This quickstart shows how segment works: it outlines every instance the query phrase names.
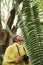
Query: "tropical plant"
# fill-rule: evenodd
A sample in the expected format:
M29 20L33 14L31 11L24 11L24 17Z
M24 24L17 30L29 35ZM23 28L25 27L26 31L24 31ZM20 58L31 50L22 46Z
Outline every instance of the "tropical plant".
M16 11L15 14L17 14L18 15L18 23L17 24L21 29L23 34L23 37L25 42L25 45L26 45L28 52L29 57L32 63L32 65L43 65L43 33L41 32L41 28L40 28L40 19L39 19L39 14L38 14L38 11L39 11L38 9L40 8L38 8L38 2L39 2L39 0L35 0L35 2L34 2L35 4L31 6L31 2L32 2L32 0L13 0L13 6L15 8L15 10ZM23 7L21 11L19 11L19 6L21 2L23 2ZM7 24L10 24L11 22ZM14 1L16 1L14 2ZM15 2L17 2L15 3ZM13 23L13 22L12 22ZM12 24L11 24L12 25ZM8 25L9 26L9 25Z
M31 60L33 65L43 65L43 37L42 39L43 35L40 28L40 21L38 13L38 7L37 2L32 8L30 4L31 1L29 0L23 0L23 11L20 13L19 18L19 26L21 27L24 38L25 42L29 55L29 56Z

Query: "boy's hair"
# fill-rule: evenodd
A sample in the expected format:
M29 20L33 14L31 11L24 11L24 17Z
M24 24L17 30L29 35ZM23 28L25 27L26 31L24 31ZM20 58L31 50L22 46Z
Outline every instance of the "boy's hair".
M15 39L17 38L17 35L16 35L13 40L13 42L17 42L16 41Z

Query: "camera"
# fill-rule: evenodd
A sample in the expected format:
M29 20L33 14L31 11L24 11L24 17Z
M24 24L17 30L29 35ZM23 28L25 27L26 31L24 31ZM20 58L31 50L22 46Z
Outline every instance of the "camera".
M24 55L23 58L24 61L26 61L30 58L26 55Z

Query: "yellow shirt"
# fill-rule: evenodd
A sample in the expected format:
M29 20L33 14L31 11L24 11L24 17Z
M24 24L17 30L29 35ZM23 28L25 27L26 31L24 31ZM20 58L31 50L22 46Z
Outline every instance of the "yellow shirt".
M20 55L24 55L25 54L25 51L23 50L24 45L19 45L18 43L13 43L13 45L11 45L6 49L2 65L25 65L24 61L21 61L20 63L17 64L11 64L6 62L12 62L12 61L15 61L19 57L19 54L17 49L17 46L18 46L19 49ZM16 45L18 45L16 46ZM26 51L27 52L27 51Z

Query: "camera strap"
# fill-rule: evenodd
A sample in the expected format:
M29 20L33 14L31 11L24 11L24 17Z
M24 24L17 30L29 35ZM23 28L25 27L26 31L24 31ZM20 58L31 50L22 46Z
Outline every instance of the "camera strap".
M19 48L17 44L16 46L18 51L19 57L20 55Z
M23 49L25 53L26 56L27 54L25 48L23 46Z
M16 45L18 52L18 53L20 57L20 53L18 45ZM23 49L25 53L26 56L27 54L25 48L23 46Z

